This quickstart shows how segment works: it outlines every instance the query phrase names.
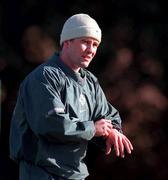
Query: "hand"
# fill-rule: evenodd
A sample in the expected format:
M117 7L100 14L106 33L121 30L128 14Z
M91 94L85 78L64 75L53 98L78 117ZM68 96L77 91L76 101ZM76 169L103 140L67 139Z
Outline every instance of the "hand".
M133 149L133 147L131 143L128 138L117 130L116 129L112 129L110 134L109 135L106 140L106 153L107 155L110 154L111 150L111 146L114 145L114 149L115 149L116 156L121 156L123 159L125 156L124 149L126 149L127 153L130 154Z
M95 136L98 136L96 137L101 136L105 136L105 137L109 136L109 134L111 131L113 127L111 121L112 120L103 119L101 119L95 122L95 127L96 131Z

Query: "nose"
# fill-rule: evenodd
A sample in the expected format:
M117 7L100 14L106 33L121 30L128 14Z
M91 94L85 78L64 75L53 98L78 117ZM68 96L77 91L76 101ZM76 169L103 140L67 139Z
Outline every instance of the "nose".
M87 51L92 53L93 51L94 53L95 49L93 45L92 44L88 44L87 49Z

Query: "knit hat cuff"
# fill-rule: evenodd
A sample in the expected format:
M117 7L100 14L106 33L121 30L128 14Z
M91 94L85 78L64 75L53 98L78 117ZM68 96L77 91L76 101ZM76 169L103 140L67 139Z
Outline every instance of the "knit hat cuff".
M62 30L60 38L60 44L61 46L64 41L73 39L83 37L90 37L95 39L101 42L101 37L102 35L101 30L98 25L96 21L88 15L86 14L78 14L71 16L65 23Z
M99 41L100 43L101 39L101 30L96 30L95 28L84 26L80 26L82 27L78 27L70 30L67 29L67 32L66 29L62 35L61 33L61 37L60 44L66 40L69 40L74 38L87 37L91 37Z

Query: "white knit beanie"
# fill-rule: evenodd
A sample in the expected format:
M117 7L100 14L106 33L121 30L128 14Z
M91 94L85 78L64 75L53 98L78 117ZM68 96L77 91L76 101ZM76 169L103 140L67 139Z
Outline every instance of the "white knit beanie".
M99 26L95 20L88 15L86 14L76 14L68 18L63 27L60 38L60 44L61 46L64 41L76 38L85 37L91 37L101 42L101 36L102 36L100 27Z

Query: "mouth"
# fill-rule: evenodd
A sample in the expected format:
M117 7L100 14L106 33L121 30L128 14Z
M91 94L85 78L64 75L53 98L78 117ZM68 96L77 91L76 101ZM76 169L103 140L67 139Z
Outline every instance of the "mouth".
M92 57L90 56L83 56L84 61L90 62L92 59Z

